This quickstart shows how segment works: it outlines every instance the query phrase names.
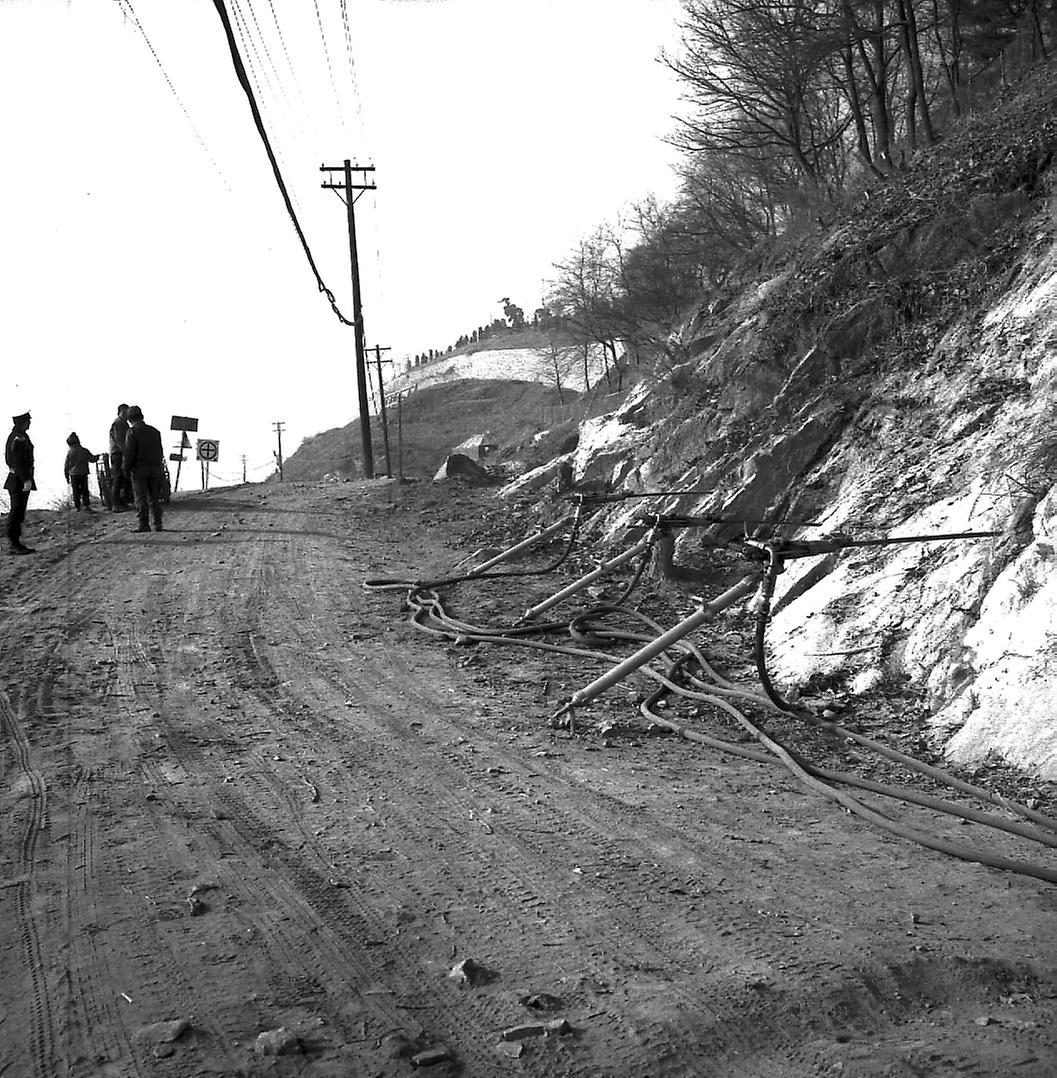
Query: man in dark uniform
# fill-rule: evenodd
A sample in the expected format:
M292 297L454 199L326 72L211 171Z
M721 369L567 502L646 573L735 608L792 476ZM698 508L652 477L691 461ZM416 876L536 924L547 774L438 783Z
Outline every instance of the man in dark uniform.
M161 433L157 428L145 423L142 411L138 405L128 408L127 417L131 425L126 437L123 462L125 471L131 478L138 518L137 532L150 532L149 519L153 517L155 531L162 531L162 498L165 475L164 466L164 452Z
M131 503L132 497L129 477L125 472L123 462L126 438L129 428L128 412L129 406L123 403L118 406L117 415L110 428L109 435L110 447L111 489L111 505L114 511L127 507Z
M21 532L27 509L30 492L36 489L34 478L34 448L28 434L31 418L29 412L13 417L13 428L7 439L5 447L5 458L9 471L4 487L9 492L10 508L6 529L10 552L21 555L34 553L33 549L21 543Z

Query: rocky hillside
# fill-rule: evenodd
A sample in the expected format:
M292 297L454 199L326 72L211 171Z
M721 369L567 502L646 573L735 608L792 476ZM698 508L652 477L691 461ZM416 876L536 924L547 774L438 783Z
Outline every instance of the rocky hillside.
M1057 778L1057 215L1057 67L1042 66L986 115L967 120L893 182L868 189L837 219L723 295L710 296L678 330L686 360L662 387L638 386L618 414L587 423L571 461L580 480L604 480L628 491L698 488L709 493L651 502L669 512L820 521L822 526L780 533L812 538L839 533L861 538L972 530L998 531L996 538L866 548L792 561L779 581L769 643L777 679L786 692L809 686L865 693L880 683L907 685L911 705L923 708L950 757L971 763L994 753L1049 778ZM676 548L679 561L702 566L715 556L695 530L685 530ZM641 500L611 509L599 522L600 534L616 544Z

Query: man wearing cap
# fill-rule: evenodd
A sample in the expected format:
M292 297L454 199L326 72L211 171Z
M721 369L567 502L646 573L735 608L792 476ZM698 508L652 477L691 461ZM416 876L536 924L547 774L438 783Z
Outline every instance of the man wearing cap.
M131 492L129 488L129 477L125 474L123 462L125 443L129 427L128 414L129 406L123 403L118 405L117 416L111 425L109 433L110 447L111 491L111 506L115 511L129 505L131 500Z
M138 519L137 532L150 532L149 519L153 517L155 531L162 531L162 497L164 481L164 452L160 430L144 422L143 412L138 405L128 407L127 418L131 425L126 437L123 462L126 473L131 477Z
M36 489L34 478L34 448L28 434L31 418L29 412L13 417L13 428L7 439L5 447L5 458L9 471L4 487L9 492L10 508L6 529L10 552L16 554L32 554L34 550L21 542L21 532L27 509L30 492Z

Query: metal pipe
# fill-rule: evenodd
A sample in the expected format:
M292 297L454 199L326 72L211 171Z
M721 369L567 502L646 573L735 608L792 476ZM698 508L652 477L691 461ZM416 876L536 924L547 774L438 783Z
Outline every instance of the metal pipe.
M648 549L654 542L655 534L651 531L648 535L619 555L601 565L597 568L535 606L525 611L520 620L526 621L551 608L595 581L633 560Z
M550 526L524 540L471 570L468 575L474 576L479 574L499 563L514 557L532 545L548 538L562 530L575 518L571 516L566 516Z
M688 634L714 618L718 613L755 591L760 583L759 573L752 573L744 577L735 585L708 603L703 603L699 610L620 663L588 685L574 693L567 704L553 717L556 718L570 709L587 703L659 655Z

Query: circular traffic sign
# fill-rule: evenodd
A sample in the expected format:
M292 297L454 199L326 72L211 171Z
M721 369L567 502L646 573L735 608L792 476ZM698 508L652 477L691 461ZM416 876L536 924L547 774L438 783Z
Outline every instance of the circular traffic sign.
M219 454L219 445L218 440L210 439L199 439L197 442L197 456L199 460L214 462L218 460Z

